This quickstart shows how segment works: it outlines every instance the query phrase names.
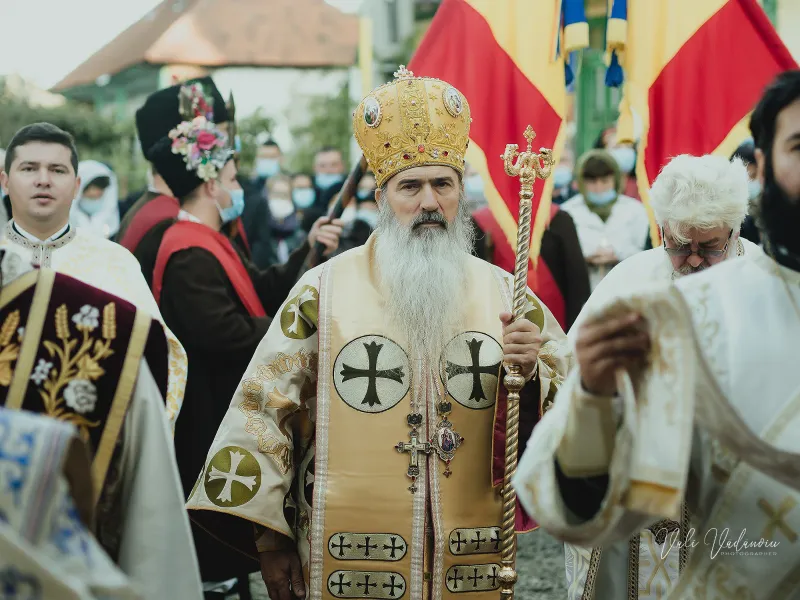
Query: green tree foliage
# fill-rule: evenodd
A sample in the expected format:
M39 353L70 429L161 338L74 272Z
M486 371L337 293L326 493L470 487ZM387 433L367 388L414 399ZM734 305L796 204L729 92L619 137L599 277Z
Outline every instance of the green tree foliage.
M128 190L144 187L146 179L146 166L137 146L133 121L116 122L101 116L86 105L69 101L60 106L50 107L31 106L21 99L5 93L4 86L0 83L0 147L6 147L16 131L29 124L39 122L49 122L71 133L75 139L81 160L94 159L109 164L118 177L121 195Z
M252 171L258 146L263 142L263 138L271 134L275 125L273 119L263 114L260 108L252 115L242 119L237 119L237 128L241 143L241 153L239 159L239 169L244 173L249 173Z
M303 124L292 129L295 147L294 151L288 158L289 169L293 171L312 172L314 156L319 149L326 146L338 147L342 152L346 165L349 161L349 151L352 134L352 113L355 107L349 96L348 82L345 82L335 96L320 95L308 98L308 120Z

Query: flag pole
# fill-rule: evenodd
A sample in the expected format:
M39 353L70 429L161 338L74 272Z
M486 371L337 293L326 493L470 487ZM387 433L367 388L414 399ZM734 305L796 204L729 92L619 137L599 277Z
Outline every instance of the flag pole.
M508 144L502 157L506 174L520 179L520 197L512 312L514 321L524 317L525 311L532 211L533 188L536 178L545 179L550 176L554 162L551 149L540 148L538 155L531 150L535 133L529 124L524 133L527 143L527 150L519 154L517 144ZM516 555L516 493L510 482L517 468L519 440L519 410L520 393L526 382L519 365L511 364L503 381L507 391L505 454L504 475L502 491L501 569L498 577L502 600L512 600L517 576L515 567Z

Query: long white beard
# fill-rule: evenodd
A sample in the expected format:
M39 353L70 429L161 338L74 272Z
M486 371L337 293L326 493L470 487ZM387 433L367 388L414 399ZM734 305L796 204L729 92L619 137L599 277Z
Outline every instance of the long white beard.
M456 219L446 229L422 227L405 226L399 223L387 201L381 202L380 217L376 232L376 258L379 277L388 315L394 325L400 329L412 347L412 351L437 361L447 341L457 333L463 320L463 295L466 290L467 259L472 250L474 232L467 203L462 197Z

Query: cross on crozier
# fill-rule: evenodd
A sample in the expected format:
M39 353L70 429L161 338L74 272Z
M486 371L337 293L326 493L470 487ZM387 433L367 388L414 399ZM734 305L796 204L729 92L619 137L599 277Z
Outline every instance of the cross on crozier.
M460 365L447 361L446 370L448 381L458 375L471 373L473 380L472 390L470 400L480 401L486 399L481 382L481 374L488 374L497 377L501 364L500 362L486 366L480 366L480 351L483 341L474 338L465 342L469 348L472 364L469 366Z
M223 502L232 502L232 497L231 493L233 483L236 482L245 486L251 491L256 483L256 476L243 476L237 475L239 465L246 456L236 451L230 451L230 470L226 473L212 466L211 470L208 477L209 482L219 479L226 479L225 483L217 499Z
M368 369L357 369L343 363L341 374L343 383L353 379L364 378L368 378L368 385L364 399L361 404L366 404L370 407L381 404L377 392L377 380L380 378L387 379L402 383L404 375L403 368L399 367L381 370L377 369L377 363L380 352L384 345L373 342L363 344L367 352L368 358Z

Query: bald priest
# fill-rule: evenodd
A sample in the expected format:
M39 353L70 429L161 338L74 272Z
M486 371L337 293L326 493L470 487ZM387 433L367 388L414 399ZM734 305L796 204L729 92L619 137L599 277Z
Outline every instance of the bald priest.
M440 80L415 77L402 67L394 81L375 89L354 112L354 133L378 182L379 225L365 246L349 251L301 277L257 350L231 403L188 503L194 519L259 563L271 598L401 598L451 598L467 590L475 600L497 599L501 505L498 492L503 473L506 394L500 383L503 363L518 362L528 381L522 393L522 417L529 429L565 375L568 366L565 337L549 310L529 291L526 318L510 322L511 275L470 255L473 236L462 181L471 118L467 100L457 89ZM520 512L518 532L533 526Z

